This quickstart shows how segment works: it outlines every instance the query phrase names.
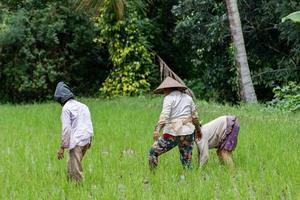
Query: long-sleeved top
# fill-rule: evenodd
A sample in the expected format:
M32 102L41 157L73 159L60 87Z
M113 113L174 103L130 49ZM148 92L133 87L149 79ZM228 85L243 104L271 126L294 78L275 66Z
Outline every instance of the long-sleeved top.
M192 119L198 118L198 114L194 103L192 98L188 95L182 92L176 90L171 92L171 93L164 97L163 106L162 112L161 112L159 120L155 130L159 132L162 127L164 128L163 132L174 136L187 135L194 133L195 127L192 122Z
M93 129L90 112L87 106L73 99L72 99L68 101L67 101L63 107L62 110L61 116L62 128L61 147L68 148L69 150L73 149L76 145L80 146L84 146L92 141L91 140L91 139L93 135Z
M206 163L209 157L209 149L212 148L217 148L220 144L226 137L230 130L228 130L228 122L227 118L231 116L221 116L205 124L201 127L202 136L201 140L196 143L198 147L199 164L202 166Z

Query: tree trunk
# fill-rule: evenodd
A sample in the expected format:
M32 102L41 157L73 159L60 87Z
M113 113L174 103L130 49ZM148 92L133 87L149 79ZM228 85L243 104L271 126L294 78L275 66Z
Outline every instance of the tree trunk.
M239 76L239 80L241 100L245 101L246 103L253 102L257 102L257 99L253 85L249 68L247 58L243 35L240 18L238 9L237 0L226 0L226 4L227 8L231 34L235 49L235 61L236 63Z

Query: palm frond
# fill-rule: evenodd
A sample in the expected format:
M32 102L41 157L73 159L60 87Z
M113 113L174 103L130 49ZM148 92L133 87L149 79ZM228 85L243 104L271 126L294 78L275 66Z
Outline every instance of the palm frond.
M98 13L100 9L104 4L106 0L71 0L73 4L76 8L77 9L83 10L93 14L93 15L98 14ZM117 19L119 20L123 18L125 10L125 0L107 0L108 5L113 9L114 14L115 14Z
M125 7L125 1L123 0L111 0L112 5L115 13L118 20L122 19L124 17Z
M290 14L283 18L282 17L282 22L286 21L287 20L292 20L292 21L300 23L300 11L296 11L298 12L294 12Z
M92 15L97 15L99 11L99 9L103 6L104 0L70 0L74 6L76 10L83 10L91 14Z

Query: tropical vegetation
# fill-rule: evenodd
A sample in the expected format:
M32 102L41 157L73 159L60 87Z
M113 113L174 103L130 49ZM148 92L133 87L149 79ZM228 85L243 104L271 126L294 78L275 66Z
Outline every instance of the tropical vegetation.
M240 71L235 61L236 49L231 38L226 2L222 1L204 1L188 0L184 1L140 0L129 1L119 0L110 1L74 0L65 1L53 0L21 0L7 1L1 0L0 27L0 98L2 102L13 102L36 101L51 99L54 88L58 80L64 80L70 84L76 93L81 96L96 96L100 94L104 96L143 95L148 93L159 84L159 68L154 55L159 55L186 83L194 92L197 98L222 102L238 102L243 99L240 76ZM299 85L300 73L300 24L287 20L280 20L291 13L300 9L300 3L294 0L248 1L249 0L237 1L251 77L258 100L264 102L272 100L274 95L273 88L283 86L292 81Z

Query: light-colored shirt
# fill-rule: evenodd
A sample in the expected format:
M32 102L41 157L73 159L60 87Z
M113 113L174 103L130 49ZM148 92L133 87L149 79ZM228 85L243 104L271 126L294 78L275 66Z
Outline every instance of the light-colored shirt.
M176 90L171 92L171 93L164 97L163 106L162 112L161 112L159 120L157 124L157 131L161 131L160 130L163 126L164 128L163 132L174 136L187 135L194 133L195 127L192 122L192 119L198 118L198 114L194 103L192 98L188 95L182 92Z
M225 139L226 135L227 123L227 116L221 116L205 124L201 127L202 136L201 140L196 143L198 147L198 158L200 166L203 166L207 161L209 157L209 149L218 147L220 143L221 142Z
M73 99L72 99L68 101L67 101L65 105L63 106L61 116L62 128L61 147L68 148L69 150L73 149L76 145L80 146L84 146L92 141L91 140L91 139L93 135L93 129L90 112L88 108L85 104L79 102Z

